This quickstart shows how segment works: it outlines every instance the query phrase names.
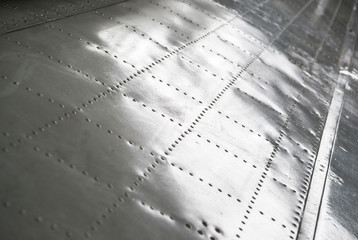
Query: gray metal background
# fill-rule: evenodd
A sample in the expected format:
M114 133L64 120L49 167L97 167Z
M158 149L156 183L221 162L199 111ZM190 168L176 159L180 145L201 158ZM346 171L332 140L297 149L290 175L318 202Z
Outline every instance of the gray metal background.
M357 54L355 50L356 18L354 0L266 0L244 1L178 0L82 1L78 0L56 1L2 1L0 11L0 201L0 237L5 240L26 239L311 239L356 239L358 235L358 169Z

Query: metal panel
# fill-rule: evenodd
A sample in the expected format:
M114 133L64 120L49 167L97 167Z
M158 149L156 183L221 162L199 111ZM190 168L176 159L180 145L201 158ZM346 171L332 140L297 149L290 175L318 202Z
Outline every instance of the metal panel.
M299 0L232 1L228 0L180 0L82 1L65 1L4 2L0 9L0 133L0 201L0 239L211 239L357 239L356 193L354 151L354 124L357 120L355 98L356 92L355 30L352 26L356 3L348 0ZM336 142L331 133L339 126L333 121L339 118L341 105L343 110ZM327 159L322 157L325 149L334 155L331 168ZM347 88L342 88L342 73L349 77ZM346 90L349 94L343 101L337 100L337 91L342 97Z

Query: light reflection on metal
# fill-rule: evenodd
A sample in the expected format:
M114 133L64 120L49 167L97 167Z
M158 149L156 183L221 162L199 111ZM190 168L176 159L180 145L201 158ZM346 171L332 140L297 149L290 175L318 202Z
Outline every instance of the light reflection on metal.
M353 158L355 134L347 134L347 129L354 130L358 117L354 98L358 87L355 80L355 28L349 25L348 17L355 5L351 1L257 0L253 1L209 0L138 0L124 1L104 0L94 1L72 1L40 2L7 2L0 6L0 134L0 202L0 239L7 239L226 239L312 239L353 238L358 235L357 213L353 210L354 200L340 199L340 195L351 196L357 192L357 186L351 183L358 170ZM342 108L342 119L331 117L336 102L334 95L336 84L342 77L349 80L337 106ZM325 147L332 152L332 168L319 157ZM329 120L333 132L338 129L336 141L326 138ZM352 29L348 43L343 44L347 26ZM354 172L340 168L340 163L350 165ZM337 71L339 59L345 63L341 71ZM313 184L318 189L316 198L312 197ZM351 56L339 58L341 51ZM326 139L331 145L321 146ZM312 212L310 206L320 206Z

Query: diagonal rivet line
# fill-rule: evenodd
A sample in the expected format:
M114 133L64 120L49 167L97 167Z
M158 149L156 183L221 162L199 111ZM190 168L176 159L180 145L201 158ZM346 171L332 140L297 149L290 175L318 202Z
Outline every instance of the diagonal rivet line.
M229 23L224 23L210 31L198 38L189 42L174 50L160 58L157 58L153 63L148 65L149 66L143 67L140 71L133 73L128 78L127 76L126 80L122 80L123 83L118 83L121 84L125 84L131 80L132 79L145 72L157 64L158 64L164 61L174 55L175 55L184 49L196 43L212 34L228 24ZM119 88L118 84L113 85L115 86L108 86L107 90L108 94L106 94L101 98L102 100L111 94L112 94L116 91L115 90ZM78 113L78 111L74 110L70 115L69 113L69 117L64 118L64 121L59 122L59 124L64 122L65 120ZM29 48L30 47L25 44L24 44L19 41L15 41L15 44L16 43L23 46L27 48ZM61 60L57 61L52 57L50 59L56 63L59 64L63 64ZM14 41L9 37L5 37L5 39L9 41ZM83 109L79 106L77 108L81 110ZM101 101L96 101L92 103L95 104L96 102L100 102ZM21 144L16 145L12 147L16 147L20 145ZM31 47L30 50L34 51ZM43 55L43 52L41 52L41 55ZM86 102L92 100L91 98L90 100L84 102ZM233 17L231 21L234 19ZM34 52L38 53L37 51ZM24 143L25 141L21 142Z
M106 211L110 211L110 209L109 209ZM89 236L87 233L86 236ZM218 30L217 28L216 30ZM148 170L149 170L149 169L148 168Z
M154 174L156 163L152 164L147 168L146 167L146 172L144 173L146 177L149 177L150 174ZM118 201L122 203L123 202L130 197L130 195L128 191L125 191L124 193L124 197L120 197L119 196ZM192 129L189 128L188 130L183 132L178 138L179 141L182 141L185 137L185 135L188 135L191 131L192 133ZM219 27L212 31L210 31L210 34L213 33L221 28L225 26L236 18L237 17L235 17L223 24ZM166 160L166 158L162 156L160 161L165 161L163 162L168 163ZM129 190L134 191L135 189L136 188L131 186ZM141 185L139 185L135 180L134 184L136 187ZM233 84L232 80L228 85L229 86L231 86ZM225 86L224 91L228 90L228 87L226 87ZM106 210L106 212L112 213L114 211L110 211L110 212ZM243 71L240 71L240 73L238 75L242 74ZM266 0L265 3L270 1L271 0ZM255 61L255 59L252 59L254 60L249 64L252 64L253 61ZM207 107L210 108L211 108L211 104ZM97 227L95 231L99 231ZM84 234L88 236L88 232ZM158 164L160 164L160 162L155 162ZM258 5L261 6L262 4ZM252 11L250 10L251 11L246 11L248 12ZM208 109L207 108L203 108L206 109ZM205 112L205 110L202 111ZM92 229L91 226L90 229Z
M296 100L289 111L289 113L284 125L280 131L280 135L276 143L269 159L267 163L267 165L257 184L261 189L262 187L265 179L268 171L269 171L272 162L274 158L279 150L279 146L282 140L285 135L284 130L287 130L287 127L290 120L293 112L296 107L298 102ZM314 0L310 0L304 5L298 13L296 13L295 17L291 19L292 20L288 23L286 25L279 33L271 42L269 45L272 45L275 40L285 31L286 31L289 26L298 18L313 1ZM248 219L248 215L249 213L250 214L253 208L254 203L257 201L257 197L259 193L255 191L252 195L253 200L250 201L246 210L248 214L243 216L246 218L240 223L239 228L240 231L243 231L243 226L247 223L244 221ZM301 99L300 98L305 90L303 86L299 92L297 99ZM242 236L238 235L236 236L239 238Z

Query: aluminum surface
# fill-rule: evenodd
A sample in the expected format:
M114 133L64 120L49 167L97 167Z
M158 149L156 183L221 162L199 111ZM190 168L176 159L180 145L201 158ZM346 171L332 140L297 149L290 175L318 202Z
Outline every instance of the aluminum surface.
M355 1L341 0L258 0L252 1L212 0L44 1L28 2L12 1L2 3L0 10L0 182L0 238L5 240L28 239L309 239L358 239L357 132L357 72L356 27L349 19L355 19ZM337 89L343 94L337 99Z
M356 190L357 186L357 174L358 170L356 165L357 157L357 94L357 80L353 80L347 84L345 98L335 144L332 156L332 160L328 175L326 187L323 200L321 204L321 210L317 227L316 239L357 239L358 233L357 221L353 220L358 218L356 208L358 199Z

